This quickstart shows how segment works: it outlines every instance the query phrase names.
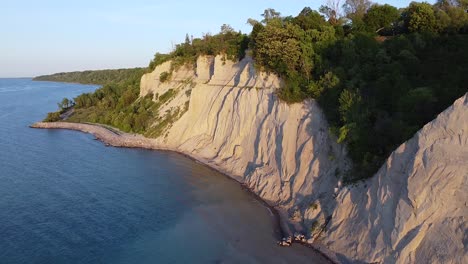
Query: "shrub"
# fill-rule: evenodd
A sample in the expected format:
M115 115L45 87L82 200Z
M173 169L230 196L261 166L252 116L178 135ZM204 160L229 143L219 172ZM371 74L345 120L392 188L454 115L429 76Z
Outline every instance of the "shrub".
M59 110L58 112L50 112L48 113L46 118L42 121L47 122L53 122L60 121L61 119Z
M162 72L159 77L160 82L164 83L165 82L169 80L171 76L171 74L167 72Z
M314 202L310 204L309 207L310 209L315 210L318 208L318 204L315 202Z

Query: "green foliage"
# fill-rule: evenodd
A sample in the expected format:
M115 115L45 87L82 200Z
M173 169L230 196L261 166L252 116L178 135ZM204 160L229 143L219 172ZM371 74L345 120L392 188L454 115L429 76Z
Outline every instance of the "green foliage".
M314 203L309 204L309 209L315 210L318 209L318 204L316 202L312 202Z
M309 7L305 7L300 13L298 16L293 18L292 22L300 27L305 31L314 29L318 30L322 27L327 25L327 22L326 22L324 17L318 12L314 10L313 10Z
M391 28L398 20L400 16L399 12L397 8L387 4L383 5L373 4L369 9L365 15L364 14L363 20L367 27L367 29L373 32L378 32L386 28Z
M148 67L148 71L150 72L154 70L156 66L163 64L165 62L170 60L171 59L171 55L167 54L163 54L158 52L158 53L155 54L153 60L151 60L149 65Z
M171 73L167 72L162 72L159 77L160 82L164 83L165 82L171 78Z
M348 183L370 177L397 146L409 138L419 129L466 92L468 60L468 34L467 0L453 1L442 0L433 6L427 3L412 3L400 13L396 8L388 5L378 5L368 6L368 1L354 0L346 2L348 23L341 18L338 5L322 6L320 13L305 7L297 17L281 17L279 12L272 9L265 10L262 22L250 19L249 23L253 26L250 36L236 32L228 25L223 25L219 34L213 35L206 34L201 38L192 39L187 35L184 43L176 45L174 51L166 55L157 53L149 66L149 70L169 60L173 69L194 63L199 55L213 55L224 54L226 59L237 60L244 57L246 48L250 48L258 68L277 74L284 80L284 86L278 92L279 97L289 103L299 102L307 98L315 98L324 110L332 132L340 143L346 144L355 169L345 174L344 181ZM111 125L129 132L143 133L148 136L161 136L188 108L188 104L180 108L170 109L163 115L159 115L159 108L178 94L178 88L170 89L161 95L155 94L156 103L152 101L153 94L139 99L139 83L143 69L127 70L122 76L90 78L99 74L72 73L66 76L68 81L79 80L94 83L107 83L95 92L81 95L75 98L75 113L69 120L80 122L95 122ZM163 73L159 76L161 81L168 81L171 73ZM312 233L320 223L316 222L311 227ZM50 120L54 120L56 114L50 114ZM117 82L109 83L114 78Z
M60 121L61 119L60 115L61 115L60 111L56 111L58 112L50 112L48 113L46 118L42 121L45 122L53 122Z
M308 97L316 98L323 108L333 132L340 143L346 144L355 169L345 175L345 182L351 182L371 176L395 148L410 137L419 129L466 92L467 75L462 70L468 68L468 36L460 34L466 32L466 11L461 7L451 4L430 5L426 3L413 3L401 13L394 7L387 5L373 5L366 12L367 1L346 1L358 5L353 13L351 23L340 26L339 17L334 12L338 9L330 6L321 11L328 17L328 23L316 11L306 8L296 17L272 17L262 23L254 21L250 45L257 67L278 74L284 81L284 86L277 92L280 98L288 103L298 102ZM376 33L393 37L376 38Z
M206 34L201 38L190 39L187 35L184 43L177 44L174 50L169 54L164 54L156 53L155 57L150 63L148 68L151 72L157 66L167 61L172 60L172 69L176 69L184 65L194 65L199 55L217 55L221 54L225 55L227 59L235 61L242 59L245 55L245 52L248 47L249 41L248 36L239 32L235 32L233 28L226 24L221 26L221 32L215 35Z
M345 180L350 182L371 176L375 172L389 154L400 144L411 137L419 129L466 92L466 75L461 71L468 66L468 52L464 47L468 40L468 36L441 36L435 37L431 35L412 34L399 36L379 44L373 37L362 35L342 40L328 50L323 57L328 67L328 72L333 72L340 82L331 89L325 89L318 98L332 126L337 127L338 141L347 144L350 156L354 162L355 169Z
M88 122L106 124L120 129L127 132L143 133L149 128L157 112L156 104L152 100L152 94L139 99L139 87L141 76L144 72L140 70L139 74L118 83L109 83L98 89L93 93L86 93L79 96L74 99L75 103L75 113L67 120L71 122Z
M405 26L410 32L437 32L437 23L435 14L433 9L430 4L425 2L421 3L416 2L412 2L404 14L404 18Z
M163 104L173 98L176 94L175 90L173 89L169 89L169 90L162 94L159 98L159 103L162 104Z
M58 73L50 75L39 76L34 78L33 80L38 81L44 81L65 82L87 84L97 84L102 85L110 83L118 83L126 80L135 76L140 76L146 70L142 68L135 68L131 69L102 70L91 71L75 72Z
M67 110L73 106L74 106L74 104L73 100L71 100L67 98L63 98L61 102L57 104L59 108L62 113Z
M163 132L177 120L183 113L181 113L179 107L178 107L173 111L171 111L167 113L164 117L157 120L157 124L154 126L148 129L144 134L145 136L152 137L156 138L161 136Z
M310 234L314 234L314 232L316 232L320 227L320 222L316 220L314 220L311 225L309 230L310 232Z

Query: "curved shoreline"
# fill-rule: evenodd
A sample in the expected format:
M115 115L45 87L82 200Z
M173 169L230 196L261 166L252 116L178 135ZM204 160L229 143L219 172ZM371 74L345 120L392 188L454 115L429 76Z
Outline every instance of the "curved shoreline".
M30 128L43 129L60 129L73 130L91 134L96 137L96 139L102 142L107 146L130 148L138 148L162 151L171 151L182 155L211 168L212 169L224 175L240 184L242 189L244 189L264 206L272 213L276 227L274 232L280 236L280 238L291 234L285 231L286 220L282 218L279 210L264 200L236 177L223 170L217 166L215 166L207 160L200 159L176 149L165 147L159 144L153 139L147 138L141 135L122 132L115 128L106 125L87 123L76 123L59 121L61 122L37 122L29 126ZM326 252L326 248L317 244L313 245L308 243L302 243L294 242L312 249L331 263L338 263L337 259L332 252Z

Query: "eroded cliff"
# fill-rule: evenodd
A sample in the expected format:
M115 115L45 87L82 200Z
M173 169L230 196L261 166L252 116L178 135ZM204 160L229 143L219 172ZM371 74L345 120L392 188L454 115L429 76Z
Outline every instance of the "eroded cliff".
M290 231L301 231L315 237L323 224L328 223L319 240L336 253L340 260L347 262L420 263L467 263L467 174L468 170L467 133L468 127L467 94L395 151L374 177L353 187L341 187L340 180L343 174L350 166L344 149L329 134L325 117L315 101L311 100L289 105L277 99L276 90L282 85L277 76L255 72L252 59L248 57L237 63L224 60L222 56L211 57L205 56L198 59L195 67L181 67L174 70L168 61L142 77L140 97L150 95L160 104L159 121L154 124L156 145L188 154L222 171L244 183L265 200L278 208ZM164 72L172 73L167 81L161 82L160 78Z
M342 259L354 259L370 262L397 263L468 263L467 244L468 240L467 209L468 194L468 95L465 95L423 128L411 139L403 144L391 154L387 161L373 177L357 186L343 189L337 197L337 205L324 242L334 251L343 254Z
M347 166L344 151L329 135L325 118L315 101L310 100L303 103L289 105L278 100L276 91L282 83L276 76L256 72L251 58L247 57L237 63L223 60L222 56L198 58L196 69L181 68L173 72L171 80L161 83L158 79L162 72L170 71L170 62L159 66L153 73L142 76L141 97L151 93L159 96L171 89L176 89L177 93L161 107L162 112L171 112L177 107L181 108L189 101L187 110L180 118L167 128L157 140L163 146L192 155L234 177L248 186L262 198L278 208L284 219L289 219L288 223L296 230L308 233L310 228L315 222L323 224L332 213L335 206L334 193L339 181L340 176Z

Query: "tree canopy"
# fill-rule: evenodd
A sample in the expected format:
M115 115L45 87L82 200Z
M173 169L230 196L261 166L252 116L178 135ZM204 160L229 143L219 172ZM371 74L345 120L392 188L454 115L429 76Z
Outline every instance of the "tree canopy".
M253 25L250 41L250 45L257 67L277 74L283 79L285 84L278 94L281 99L289 103L298 102L310 97L316 99L324 110L333 132L340 143L346 144L354 164L354 170L347 178L348 182L373 175L392 150L410 137L419 129L466 92L468 80L463 70L468 68L467 31L468 26L467 13L463 3L442 1L434 5L412 2L407 8L399 9L387 4L381 5L362 0L348 0L342 6L335 0L320 8L320 13L306 7L295 17L285 17L277 16Z

